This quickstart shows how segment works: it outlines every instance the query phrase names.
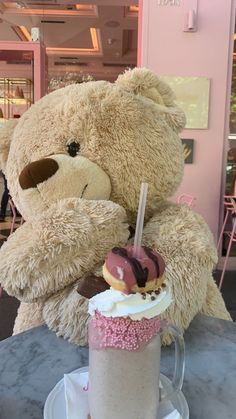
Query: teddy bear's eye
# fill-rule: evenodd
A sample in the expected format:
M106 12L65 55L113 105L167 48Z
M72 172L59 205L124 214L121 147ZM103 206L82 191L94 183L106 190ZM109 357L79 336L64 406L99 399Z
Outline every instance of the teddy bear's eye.
M71 143L67 145L67 149L68 153L71 157L74 157L79 153L80 149L80 144L76 142L71 142Z

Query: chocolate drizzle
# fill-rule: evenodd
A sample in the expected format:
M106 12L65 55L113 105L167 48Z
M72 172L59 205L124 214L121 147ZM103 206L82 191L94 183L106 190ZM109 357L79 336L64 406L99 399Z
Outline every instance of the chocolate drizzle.
M147 256L153 261L154 265L155 265L157 278L159 277L160 273L159 263L158 260L157 256L153 253L151 249L147 247L143 247L144 250Z
M143 268L139 261L135 258L129 256L127 250L124 248L120 248L116 247L112 249L113 253L118 255L122 257L127 260L131 267L137 283L139 287L145 287L148 277L148 268Z

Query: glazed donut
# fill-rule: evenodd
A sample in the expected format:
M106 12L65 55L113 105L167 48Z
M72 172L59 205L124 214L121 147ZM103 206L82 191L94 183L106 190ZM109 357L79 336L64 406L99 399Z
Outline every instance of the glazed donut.
M105 280L112 288L127 294L139 292L143 293L156 290L164 283L165 263L160 254L147 247L141 247L139 259L133 256L133 246L129 246L124 248L115 247L108 254L105 259L105 263L103 266L103 275Z

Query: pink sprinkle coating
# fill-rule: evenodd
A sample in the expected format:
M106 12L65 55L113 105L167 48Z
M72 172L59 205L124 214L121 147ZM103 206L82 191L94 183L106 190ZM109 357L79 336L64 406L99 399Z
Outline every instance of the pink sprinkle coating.
M90 321L89 326L89 346L94 349L110 348L123 349L130 351L136 351L146 344L157 334L161 331L161 321L159 316L149 319L133 320L128 317L127 318L121 317L107 317L103 316L97 311Z

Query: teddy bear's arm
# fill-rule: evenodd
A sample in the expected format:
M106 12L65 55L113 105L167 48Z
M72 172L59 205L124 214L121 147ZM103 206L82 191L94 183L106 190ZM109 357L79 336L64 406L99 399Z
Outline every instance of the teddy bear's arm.
M217 256L212 236L207 226L200 216L191 211L186 207L182 206L168 205L151 219L144 228L143 239L143 244L156 249L162 254L166 262L166 276L173 292L173 302L169 309L163 314L162 318L168 318L170 322L176 325L183 331L188 327L190 322L198 312L226 319L230 319L222 298L212 278L212 270L216 263ZM50 297L44 304L43 315L48 327L59 335L79 345L87 344L88 300L77 293L77 286L73 286ZM167 344L171 343L172 338L164 333L162 343Z
M72 198L63 200L51 206L48 211L36 218L33 224L26 222L3 245L0 251L0 282L9 294L15 296L23 301L35 301L39 298L49 296L64 288L92 270L98 263L102 263L106 254L113 246L124 245L127 241L129 234L128 226L124 209L110 201L90 201Z
M181 206L169 205L153 217L144 228L143 239L143 244L156 249L163 255L166 261L166 275L171 287L173 295L173 302L169 309L163 314L163 318L168 318L170 322L176 325L183 331L188 327L190 322L198 312L226 319L230 319L222 298L212 278L212 270L217 260L216 252L212 236L207 226L200 216L191 211L186 207ZM88 300L77 293L77 285L73 286L50 297L44 302L43 316L49 328L65 338L76 344L82 345L87 344ZM166 333L163 337L163 344L169 344L173 339Z
M168 319L182 330L186 329L191 321L198 312L203 312L209 315L229 320L230 316L226 309L223 299L212 277L212 273L217 261L217 255L212 235L208 227L200 215L195 213L185 206L175 205L170 204L162 211L154 216L147 224L144 230L143 238L143 242L147 245L156 249L162 254L166 262L166 277L170 284L172 291L173 299L173 303L164 315Z

